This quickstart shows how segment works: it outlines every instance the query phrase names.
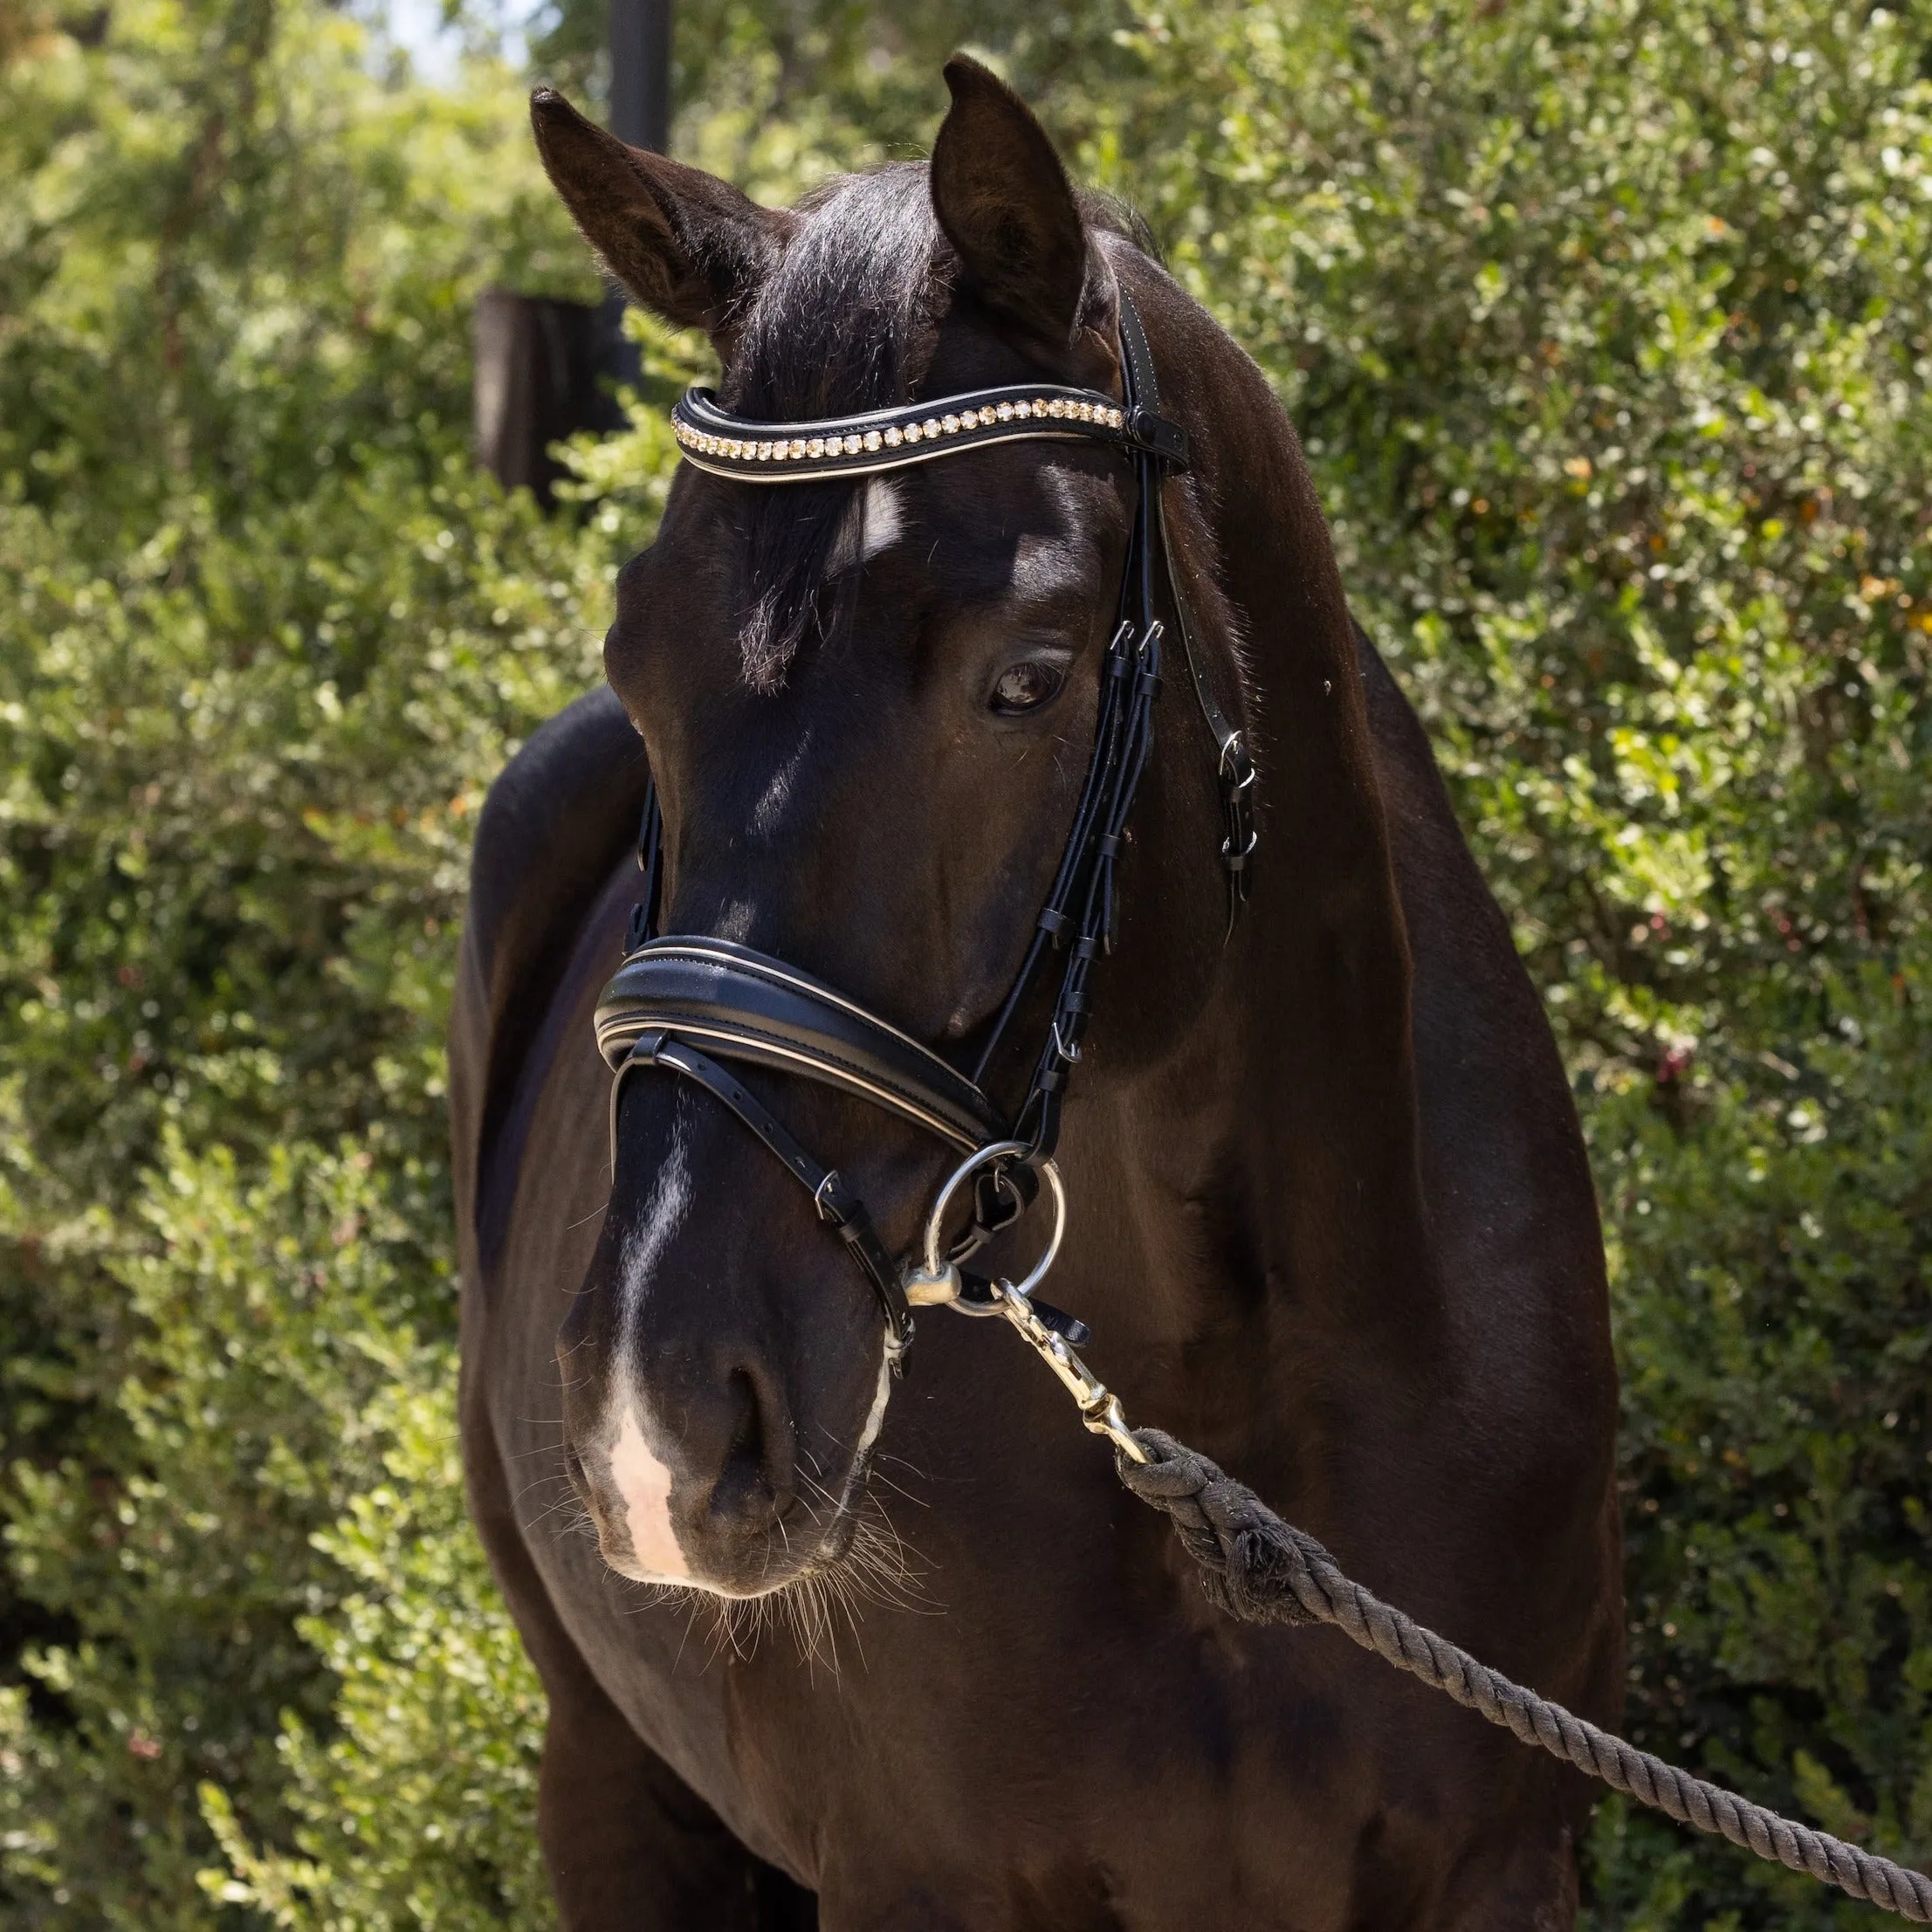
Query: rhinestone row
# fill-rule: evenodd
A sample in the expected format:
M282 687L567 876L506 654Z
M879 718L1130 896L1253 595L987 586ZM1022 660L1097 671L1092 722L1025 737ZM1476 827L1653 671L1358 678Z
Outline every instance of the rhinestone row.
M1116 430L1124 427L1124 410L1097 403L1042 398L1011 402L927 418L923 422L857 433L767 441L721 437L703 433L679 421L674 423L675 435L683 447L698 454L750 461L782 461L855 456L932 442L1003 423L1036 418L1072 419Z

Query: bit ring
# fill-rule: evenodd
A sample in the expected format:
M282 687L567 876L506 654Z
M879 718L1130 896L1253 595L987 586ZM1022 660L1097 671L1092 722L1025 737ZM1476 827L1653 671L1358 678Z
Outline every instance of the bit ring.
M924 1239L922 1282L938 1283L951 1276L956 1285L958 1271L945 1262L940 1252L946 1212L960 1187L980 1169L996 1161L1029 1153L1028 1144L1012 1140L993 1143L974 1151L949 1176L935 1197L928 1216ZM1053 1199L1053 1224L1045 1249L1015 1291L1023 1295L1030 1292L1047 1275L1057 1255L1066 1230L1067 1207L1064 1187L1055 1163L1049 1159L1038 1162L1036 1171L1045 1179ZM957 1306L957 1285L949 1299Z

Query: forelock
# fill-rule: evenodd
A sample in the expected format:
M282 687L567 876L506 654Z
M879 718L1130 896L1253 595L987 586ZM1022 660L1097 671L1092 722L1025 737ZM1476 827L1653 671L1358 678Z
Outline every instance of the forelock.
M849 414L903 402L927 358L951 265L932 207L925 165L904 163L829 182L798 204L801 224L747 311L725 401L741 414L768 419L794 419Z
M746 310L721 400L733 412L758 421L790 422L846 416L906 403L928 365L951 287L954 258L932 212L927 166L911 162L836 179L804 198L794 210L800 220L777 265ZM744 676L753 690L776 690L803 642L834 627L859 580L856 570L835 578L828 566L856 494L854 482L833 480L741 490L742 600L737 615ZM1125 204L1083 194L1081 211L1090 227L1112 230L1152 253L1152 237Z
M926 169L920 164L900 164L831 182L799 204L801 223L747 311L722 400L733 411L760 421L794 421L843 416L904 403L928 360L950 273L950 257L932 210ZM737 615L745 677L755 690L774 690L805 639L836 622L838 600L856 588L856 574L828 583L828 560L855 498L855 484L835 479L743 492L743 601Z

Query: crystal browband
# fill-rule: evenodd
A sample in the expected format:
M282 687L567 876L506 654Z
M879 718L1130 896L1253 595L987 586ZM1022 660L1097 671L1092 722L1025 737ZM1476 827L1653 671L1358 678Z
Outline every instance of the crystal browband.
M1187 467L1187 438L1179 426L1143 408L1124 406L1097 391L1028 384L952 395L939 402L822 421L780 423L741 418L719 409L711 390L692 388L672 407L672 430L685 459L712 473L760 483L879 472L965 450L1016 440L1051 438L1097 441L1150 455L1176 470Z

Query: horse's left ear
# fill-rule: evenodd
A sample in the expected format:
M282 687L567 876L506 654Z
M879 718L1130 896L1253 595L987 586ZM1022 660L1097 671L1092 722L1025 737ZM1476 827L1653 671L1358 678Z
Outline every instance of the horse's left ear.
M1090 252L1085 228L1065 169L1049 138L1024 102L992 72L965 55L955 54L943 70L952 103L938 134L931 162L931 194L937 219L959 258L961 284L1004 320L1059 358L1074 344L1090 274Z

